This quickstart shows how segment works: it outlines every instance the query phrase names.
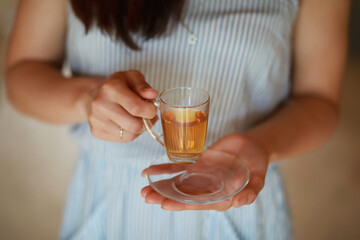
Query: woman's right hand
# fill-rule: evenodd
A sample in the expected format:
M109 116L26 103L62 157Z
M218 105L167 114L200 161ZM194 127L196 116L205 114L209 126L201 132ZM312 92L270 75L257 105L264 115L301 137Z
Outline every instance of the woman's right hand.
M91 100L87 107L88 120L92 134L99 139L116 142L131 142L143 132L146 130L142 120L142 118L157 120L157 109L151 102L145 101L157 98L158 93L146 82L144 77L139 71L133 70L114 73L93 92ZM122 136L119 135L122 130Z

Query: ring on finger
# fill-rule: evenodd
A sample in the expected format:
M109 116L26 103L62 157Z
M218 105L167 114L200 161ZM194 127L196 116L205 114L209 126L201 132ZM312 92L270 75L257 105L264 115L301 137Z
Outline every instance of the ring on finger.
M122 139L123 138L124 130L121 126L120 128L119 135L120 139Z

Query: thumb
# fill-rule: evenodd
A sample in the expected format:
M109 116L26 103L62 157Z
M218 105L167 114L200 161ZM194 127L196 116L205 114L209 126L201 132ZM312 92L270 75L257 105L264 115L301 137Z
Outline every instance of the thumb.
M126 75L127 81L129 86L134 92L140 96L145 99L155 99L157 96L158 92L149 85L146 81L144 75L140 72L136 70L130 70L132 71L127 71L125 75Z

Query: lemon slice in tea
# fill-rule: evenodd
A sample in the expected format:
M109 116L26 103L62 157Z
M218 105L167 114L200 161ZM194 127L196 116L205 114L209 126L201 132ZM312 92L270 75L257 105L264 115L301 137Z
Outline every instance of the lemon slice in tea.
M181 123L190 123L195 122L197 117L196 114L199 110L195 109L176 109L172 110L175 112L175 121Z

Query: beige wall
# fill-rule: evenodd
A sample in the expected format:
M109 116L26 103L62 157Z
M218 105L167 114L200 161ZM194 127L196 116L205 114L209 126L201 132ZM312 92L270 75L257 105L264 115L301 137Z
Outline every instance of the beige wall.
M294 218L296 235L298 239L360 239L360 230L359 228L360 218L360 123L360 60L350 62L348 67L343 91L342 112L339 126L335 134L329 142L319 149L305 156L290 160L282 163L292 212Z
M66 187L71 176L71 172L76 158L76 146L68 139L66 126L54 126L42 123L19 114L12 109L6 101L4 93L3 71L5 46L15 9L16 1L6 0L0 0L0 101L0 239L56 239L65 198Z
M0 239L55 239L58 233L67 185L69 181L76 156L76 147L67 135L67 128L63 126L54 126L39 122L21 115L13 110L5 100L3 76L3 59L6 41L14 13L16 1L6 0L0 0L0 155ZM294 218L296 239L360 239L360 230L358 226L360 222L360 152L360 58L356 58L348 63L342 103L343 108L340 125L333 138L322 148L306 156L290 160L282 164L292 213Z

